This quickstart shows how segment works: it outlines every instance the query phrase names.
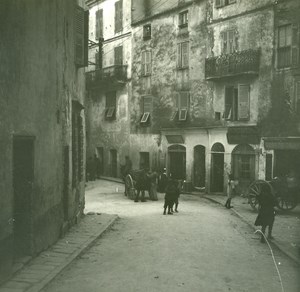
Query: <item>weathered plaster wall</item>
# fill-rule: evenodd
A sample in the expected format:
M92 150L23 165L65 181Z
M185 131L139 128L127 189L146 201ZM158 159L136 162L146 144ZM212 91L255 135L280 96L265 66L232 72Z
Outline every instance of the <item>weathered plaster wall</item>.
M63 221L62 203L63 181L63 145L71 145L71 117L70 98L84 102L84 77L82 69L77 70L74 63L73 16L73 0L65 1L1 1L1 23L0 27L2 39L0 60L1 58L0 125L1 164L0 175L0 204L1 208L0 219L0 260L1 272L10 273L10 265L13 258L13 199L12 148L14 135L34 136L34 178L32 198L32 253L37 253L58 239ZM80 187L79 195L82 209L84 205L83 183ZM79 210L79 206L74 206L74 196L70 200L70 207L76 214Z

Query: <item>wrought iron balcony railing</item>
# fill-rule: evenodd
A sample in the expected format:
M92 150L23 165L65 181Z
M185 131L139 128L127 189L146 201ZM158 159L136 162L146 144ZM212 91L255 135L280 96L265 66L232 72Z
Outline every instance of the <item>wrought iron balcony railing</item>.
M125 83L127 80L127 65L114 65L112 66L92 71L86 73L86 83L87 87L96 87L102 85L100 84L117 83Z
M218 79L233 76L245 74L252 74L257 75L259 71L260 50L254 50L250 49L230 54L221 55L216 57L206 58L205 63L205 77L207 80Z

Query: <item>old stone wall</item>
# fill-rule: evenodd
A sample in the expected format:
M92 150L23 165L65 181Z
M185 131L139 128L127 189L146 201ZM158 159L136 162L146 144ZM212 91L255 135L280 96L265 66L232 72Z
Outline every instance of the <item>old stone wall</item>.
M0 159L1 163L0 174L0 203L1 207L0 220L0 280L9 274L14 255L13 229L14 213L13 164L13 138L21 136L29 136L33 138L34 144L34 177L30 199L30 225L31 246L29 254L34 254L46 248L59 237L64 219L62 202L63 198L63 146L70 145L69 160L69 181L72 167L71 138L71 99L76 100L83 104L85 83L82 69L77 69L74 62L74 5L77 1L17 1L1 1L1 34L2 38L0 59L2 64L0 78L1 85L0 98L1 109L0 118L0 141L1 149ZM75 214L82 212L84 205L84 182L74 186L73 191L78 196L76 203L70 186L69 188L69 219L74 222Z

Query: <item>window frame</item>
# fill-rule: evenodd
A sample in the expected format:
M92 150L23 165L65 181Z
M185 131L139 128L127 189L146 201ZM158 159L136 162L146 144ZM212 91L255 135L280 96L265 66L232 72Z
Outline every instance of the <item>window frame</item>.
M152 57L151 50L143 50L141 56L141 75L144 76L150 76L152 72ZM147 61L148 58L148 63Z
M188 91L180 91L176 93L176 106L175 110L172 114L170 119L171 121L178 120L179 122L183 122L187 121L190 105L190 92ZM183 102L183 98L187 99L185 100L187 101Z
M293 39L292 41L293 35L293 31L292 24L286 24L284 25L278 26L277 31L278 42L277 43L277 68L279 69L290 68L292 65L292 45ZM281 47L281 38L280 34L282 29L284 29L284 39L285 45ZM287 34L287 29L291 30L290 31L290 44L286 44L287 42L288 35ZM288 64L287 62L286 55L290 56L289 57ZM282 54L283 55L285 56L284 60L283 62L283 58Z
M143 40L146 40L151 39L152 34L151 25L152 24L147 24L143 26ZM149 29L149 31L146 30Z
M177 69L181 70L190 68L189 67L189 41L182 41L184 42L177 43ZM186 52L183 51L183 47L186 46ZM184 60L186 57L186 63Z
M179 19L178 24L179 22L178 27L181 28L188 27L188 10L187 10L180 12L178 16Z
M148 124L150 120L150 118L153 108L153 97L150 95L146 95L142 96L142 114L140 119L140 123L143 124ZM146 103L147 105L147 110L145 107ZM147 103L145 102L147 99Z
M103 13L103 9L97 9L95 16L96 14L95 20L96 18L95 27L95 39L98 40L101 38L103 38L103 29L104 25L103 20L104 22Z
M115 33L118 33L122 31L123 29L123 0L119 0L115 2Z
M114 120L116 119L117 101L117 96L116 91L109 91L105 93L105 119L108 120Z

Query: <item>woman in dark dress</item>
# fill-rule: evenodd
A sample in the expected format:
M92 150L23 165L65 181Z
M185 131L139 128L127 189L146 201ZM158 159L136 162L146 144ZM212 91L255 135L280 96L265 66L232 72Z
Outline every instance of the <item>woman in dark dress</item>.
M268 227L268 239L272 239L272 231L275 217L275 213L274 208L276 204L276 201L271 192L271 188L267 184L263 184L261 187L261 193L258 199L260 207L259 208L259 212L255 222L255 226L262 226L261 230L264 235L265 233L267 225ZM265 242L264 236L262 234L261 238L261 242Z

